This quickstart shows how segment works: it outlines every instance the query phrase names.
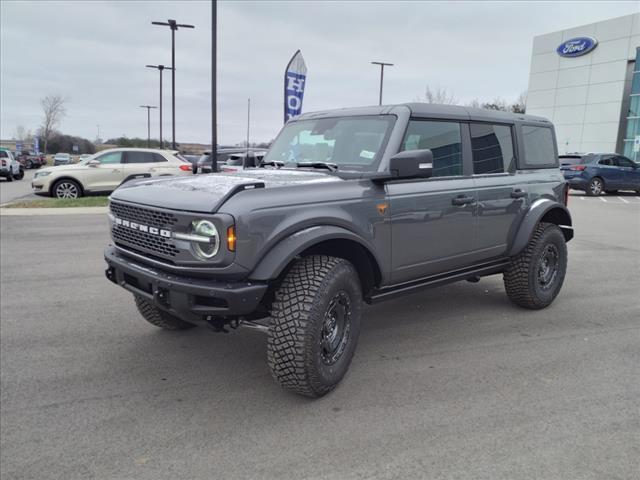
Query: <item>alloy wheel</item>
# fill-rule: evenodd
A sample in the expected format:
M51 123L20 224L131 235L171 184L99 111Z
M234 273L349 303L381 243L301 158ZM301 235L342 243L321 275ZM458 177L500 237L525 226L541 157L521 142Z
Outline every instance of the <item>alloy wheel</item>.
M591 182L589 187L593 195L599 195L602 193L603 187L601 180L594 178Z
M79 194L78 187L74 184L70 182L63 182L56 186L55 194L57 198L78 198Z

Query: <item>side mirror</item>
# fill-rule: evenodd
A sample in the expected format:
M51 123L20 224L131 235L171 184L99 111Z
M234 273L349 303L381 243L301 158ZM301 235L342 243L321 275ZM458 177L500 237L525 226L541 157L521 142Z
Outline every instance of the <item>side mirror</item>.
M100 165L100 161L96 159L93 159L86 164L91 167L96 167Z
M428 178L432 176L433 160L433 154L428 148L423 150L410 150L401 152L393 156L390 160L390 172L394 178Z

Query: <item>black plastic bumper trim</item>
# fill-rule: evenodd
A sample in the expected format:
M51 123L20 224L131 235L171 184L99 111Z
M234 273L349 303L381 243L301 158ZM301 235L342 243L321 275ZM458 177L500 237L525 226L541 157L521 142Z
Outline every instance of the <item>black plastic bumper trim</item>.
M233 317L247 315L254 312L259 305L268 287L267 283L251 282L224 282L167 273L136 262L118 253L115 247L110 246L105 249L104 254L108 267L105 273L109 280L136 295L142 296L159 307L172 313L186 321L200 322L205 316L220 317ZM202 297L219 300L197 303Z

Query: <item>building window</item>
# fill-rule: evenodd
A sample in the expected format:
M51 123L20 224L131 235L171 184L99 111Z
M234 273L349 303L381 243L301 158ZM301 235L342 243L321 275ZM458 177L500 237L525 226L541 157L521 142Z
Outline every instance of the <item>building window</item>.
M627 157L640 162L640 152L634 152L634 141L636 137L640 136L640 48L638 48L634 65L630 98L630 106L627 118L627 126L625 134L623 154Z

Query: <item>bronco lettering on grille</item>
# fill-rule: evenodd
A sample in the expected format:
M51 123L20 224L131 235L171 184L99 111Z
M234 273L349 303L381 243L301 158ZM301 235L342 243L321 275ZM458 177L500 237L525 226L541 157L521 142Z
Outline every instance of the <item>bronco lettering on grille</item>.
M171 238L171 231L164 229L158 229L158 228L140 224L136 222L125 220L115 217L115 221L116 225L129 228L143 232L161 236L167 238Z

